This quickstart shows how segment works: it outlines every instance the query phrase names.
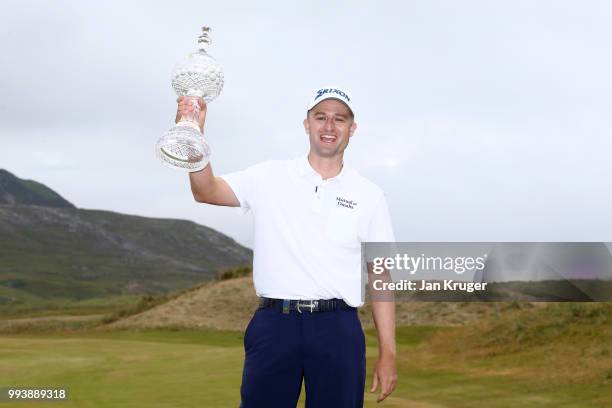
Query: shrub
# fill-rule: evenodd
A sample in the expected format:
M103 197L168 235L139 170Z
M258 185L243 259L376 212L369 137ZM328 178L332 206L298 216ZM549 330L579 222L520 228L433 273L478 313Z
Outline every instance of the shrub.
M227 268L217 272L217 280L221 281L225 280L238 278L250 275L252 272L252 268L249 266L240 266L238 267Z

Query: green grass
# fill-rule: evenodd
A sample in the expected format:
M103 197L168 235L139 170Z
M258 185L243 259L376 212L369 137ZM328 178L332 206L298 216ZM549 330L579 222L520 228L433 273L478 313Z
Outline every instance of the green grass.
M39 196L37 201L40 201L64 207L65 206L69 206L73 205L66 200L57 193L43 184L32 180L20 180L22 185L36 195Z
M135 306L142 300L143 296L139 295L126 295L109 296L98 298L92 298L80 300L61 298L44 299L32 297L22 302L0 305L0 318L21 318L42 316L65 315L76 315L109 314L119 310L128 309ZM9 289L0 287L0 295L10 293Z
M187 407L198 406L211 407L236 406L237 388L240 382L240 369L242 356L239 350L240 341L232 334L213 335L214 341L199 341L195 334L187 335L190 341L178 342L175 333L142 333L138 336L118 332L116 337L108 334L77 336L6 337L1 339L0 358L0 383L8 385L37 385L67 387L71 396L71 401L61 406L86 407ZM40 405L33 403L21 403L19 407L31 407ZM218 345L229 342L233 345Z
M70 388L71 400L61 406L74 407L234 407L238 406L243 357L242 333L234 332L185 330L149 330L145 331L126 331L12 335L0 337L0 384L21 386L28 385L62 386ZM612 403L611 396L612 379L582 383L558 383L530 378L517 371L510 374L492 374L486 364L481 372L477 366L487 359L475 358L465 364L458 363L453 367L443 367L433 358L425 358L428 344L433 336L447 336L450 329L426 326L397 328L399 382L396 391L382 407L488 407L604 407ZM368 385L376 351L375 333L368 331L366 335L368 347ZM374 395L366 393L366 406L375 406ZM34 403L19 403L19 407L39 407ZM521 362L528 368L530 362Z

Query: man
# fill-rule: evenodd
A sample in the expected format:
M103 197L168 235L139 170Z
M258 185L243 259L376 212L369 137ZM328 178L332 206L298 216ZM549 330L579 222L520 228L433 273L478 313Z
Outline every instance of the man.
M216 205L239 207L245 212L252 211L254 215L254 255L253 278L260 304L245 332L245 358L241 394L242 408L295 408L304 379L307 408L362 408L365 377L365 340L356 308L363 304L361 294L361 241L394 241L385 197L382 190L361 176L343 161L344 152L356 129L352 101L347 91L334 87L318 89L311 97L303 124L310 143L309 155L292 160L263 162L241 171L215 178L210 164L202 171L190 173L191 188L196 201ZM370 393L380 386L379 403L392 392L396 384L394 306L392 302L373 302L372 307L379 343L379 355L374 370ZM187 100L180 98L177 118L193 109ZM203 130L207 106L200 101L199 126Z

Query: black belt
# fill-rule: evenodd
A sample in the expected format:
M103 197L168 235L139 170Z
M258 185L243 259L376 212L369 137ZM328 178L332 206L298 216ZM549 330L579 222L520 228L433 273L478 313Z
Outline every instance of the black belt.
M350 306L341 299L309 300L300 300L278 299L262 297L260 300L260 308L274 307L277 308L282 309L283 313L288 313L291 311L296 311L300 313L307 312L319 312L332 311L340 309L348 310L356 308Z

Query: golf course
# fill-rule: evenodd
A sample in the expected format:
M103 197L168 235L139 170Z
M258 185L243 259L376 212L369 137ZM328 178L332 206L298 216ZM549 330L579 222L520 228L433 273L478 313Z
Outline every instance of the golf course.
M482 310L497 309L490 314L474 312L485 317L465 325L402 325L397 328L398 385L394 393L380 405L376 404L375 394L366 393L366 406L409 407L606 407L612 406L612 303L581 304L577 303L529 304L481 304ZM241 330L177 327L156 328L128 327L116 328L98 318L71 321L59 319L53 323L42 326L37 319L20 326L3 326L4 334L0 335L0 382L3 386L68 389L68 401L42 402L31 401L3 402L1 406L29 407L50 406L83 407L238 407L243 355L243 336ZM375 331L367 318L362 318L366 327L368 372L372 369L377 352ZM423 314L423 305L432 311L443 310L445 305L441 303L421 304L415 314ZM398 316L405 312L412 305L398 305ZM149 312L169 306L173 301L153 307ZM216 285L207 285L199 290L220 290ZM184 295L173 300L175 305Z

